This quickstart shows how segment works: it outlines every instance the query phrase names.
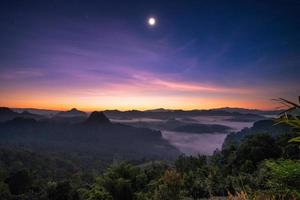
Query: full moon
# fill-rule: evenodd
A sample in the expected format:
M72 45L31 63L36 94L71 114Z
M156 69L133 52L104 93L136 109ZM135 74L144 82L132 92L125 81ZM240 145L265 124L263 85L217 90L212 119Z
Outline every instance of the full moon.
M152 17L151 16L148 20L148 24L151 26L154 26L156 23L156 19Z

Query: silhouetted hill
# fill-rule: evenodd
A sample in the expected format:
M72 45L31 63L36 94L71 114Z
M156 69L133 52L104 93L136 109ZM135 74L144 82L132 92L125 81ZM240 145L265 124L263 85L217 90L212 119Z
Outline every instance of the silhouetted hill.
M110 123L110 120L105 116L103 112L99 112L95 111L91 113L89 117L84 123L86 125L97 125L106 124Z
M13 114L16 113L7 107L0 107L0 114Z
M277 115L284 110L263 110L253 109L237 108L227 107L223 107L225 108L221 108L211 109L213 110L222 111L231 112L235 112L243 114L248 114L265 115Z
M206 110L173 110L161 108L143 111L135 110L124 111L114 110L107 110L103 112L111 119L122 119L143 118L166 119L179 117L184 118L194 116L228 116L233 117L228 120L235 121L245 122L250 121L256 121L265 119L264 115L265 116L270 116L278 114L282 110L261 110L253 109L235 108L231 108L227 107L225 108L221 108ZM82 120L87 117L85 113L74 108L68 111L47 110L43 109L23 108L17 108L12 110L14 110L19 112L28 111L33 114L42 115L46 117L51 117L58 118L59 121L65 121L78 122ZM68 119L60 119L67 117L74 118L74 120Z
M223 147L224 147L228 146L232 144L234 145L240 143L240 141L247 137L252 135L264 133L269 134L275 137L279 135L280 134L292 134L293 132L290 127L284 124L276 124L276 122L272 120L263 120L255 122L251 128L245 128L239 132L231 133L227 136L224 142Z
M56 114L54 117L85 117L87 116L85 112L75 109L77 108L73 108L70 110L66 111L62 111Z
M18 116L20 114L18 113L17 113L8 108L4 107L1 107L0 110L0 121L5 121L10 120Z
M268 119L262 115L255 114L249 113L244 113L242 114L238 112L232 112L232 116L231 117L227 119L227 121L244 122L253 122L261 120Z
M0 144L7 146L19 146L37 151L47 151L54 152L58 151L71 152L78 152L90 154L95 154L101 157L112 157L116 156L121 158L136 159L146 158L161 159L172 159L181 153L178 150L163 139L160 132L144 128L137 128L125 125L111 123L102 112L93 112L88 119L84 122L72 124L66 123L58 123L54 121L37 121L33 119L17 118L6 122L0 123Z
M47 118L53 117L53 116L59 112L61 111L55 110L44 109L30 108L12 108L12 110L16 112L21 113L25 111L27 111L33 114L35 114L43 116Z
M237 121L255 121L265 119L265 117L261 115L251 113L247 113L231 112L223 110L192 110L188 111L180 110L163 110L159 109L157 110L143 111L139 111L135 110L129 111L107 110L103 112L111 119L125 119L144 118L161 119L166 120L172 118L184 118L200 116L224 116L228 117L228 120Z
M9 108L5 107L0 107L0 122L2 122L6 121L11 120L18 117L26 118L30 118L38 120L45 118L41 115L33 114L27 111L23 111L22 113L15 112Z
M59 112L52 117L51 120L54 121L62 123L79 123L84 121L85 119L86 121L87 116L85 112L77 110L76 108L72 108L72 109L67 111L63 111Z
M172 111L167 109L161 108L159 108L157 109L146 110L145 112L167 112Z

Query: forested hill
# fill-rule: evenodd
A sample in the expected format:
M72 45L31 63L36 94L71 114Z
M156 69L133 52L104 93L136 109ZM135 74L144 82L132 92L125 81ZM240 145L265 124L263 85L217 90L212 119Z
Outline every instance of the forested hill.
M231 145L235 145L247 137L258 134L266 134L270 135L274 137L278 136L282 134L293 134L294 131L287 125L283 124L278 124L273 120L261 120L256 122L255 122L251 128L245 128L240 131L231 133L227 136L224 142L223 147L226 147Z

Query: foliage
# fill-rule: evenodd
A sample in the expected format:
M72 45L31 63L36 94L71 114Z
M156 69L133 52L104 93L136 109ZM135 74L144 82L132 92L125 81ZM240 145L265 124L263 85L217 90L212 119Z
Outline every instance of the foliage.
M279 196L281 194L285 194L286 196L293 197L298 196L296 197L300 198L300 187L299 189L300 181L300 161L298 160L287 160L281 159L276 161L272 160L268 160L263 163L259 171L260 177L262 177L264 183L268 190L272 192L272 194Z
M113 165L107 169L107 170L102 177L98 179L98 184L101 185L110 193L114 200L128 200L133 199L134 195L134 193L140 190L144 187L147 180L147 178L145 174L138 168L131 165L127 163L122 163L118 165Z
M5 181L8 185L10 192L15 195L24 194L22 193L28 192L31 186L32 182L31 178L28 171L24 170L19 171L15 172L14 172L9 175L9 176Z
M81 199L90 200L112 200L112 197L102 186L96 185L91 189L89 190L83 189L79 189L79 193L81 194Z
M0 199L10 199L11 197L11 195L8 185L2 182L0 182Z
M72 191L72 187L69 181L63 181L56 183L57 182L52 182L48 183L48 187L47 191L49 200L74 200L79 198L78 195L79 194L75 191Z
M246 170L247 170L254 165L263 160L269 158L277 158L280 156L281 152L280 148L276 145L275 141L276 140L269 135L265 134L256 134L258 135L251 136L242 142L237 151L237 163L238 165L243 166L247 165Z
M278 119L277 120L278 123L283 123L288 125L293 128L293 129L296 133L300 134L300 120L299 116L296 116L288 115L290 112L295 110L300 109L300 95L298 98L299 103L295 103L285 99L281 98L280 98L276 100L288 107L283 113L282 111L280 118ZM300 136L298 136L291 139L290 138L290 142L295 142L300 143Z
M158 188L155 190L154 195L154 200L179 200L183 199L182 189L183 185L183 180L180 173L179 173L174 170L166 170L163 176L159 181Z

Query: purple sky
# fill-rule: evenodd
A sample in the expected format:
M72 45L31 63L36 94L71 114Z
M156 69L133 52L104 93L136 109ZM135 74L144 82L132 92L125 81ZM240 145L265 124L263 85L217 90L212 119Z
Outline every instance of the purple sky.
M4 106L19 107L64 108L76 107L87 110L100 109L146 109L159 107L188 109L230 106L235 107L262 108L272 108L276 106L270 99L280 97L292 99L300 95L300 28L299 3L295 1L287 1L279 3L268 1L261 1L239 4L235 2L226 3L199 1L184 2L184 1L143 3L134 1L122 2L124 1L78 1L5 1L1 3L0 64L0 88L1 98L0 103ZM157 19L157 24L151 28L146 21L151 15Z

